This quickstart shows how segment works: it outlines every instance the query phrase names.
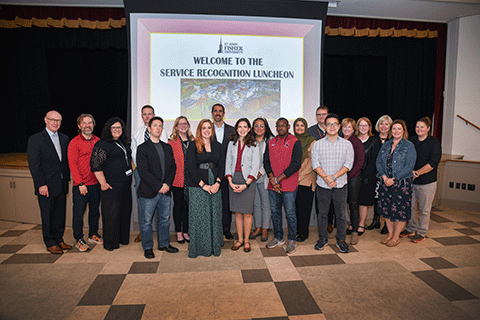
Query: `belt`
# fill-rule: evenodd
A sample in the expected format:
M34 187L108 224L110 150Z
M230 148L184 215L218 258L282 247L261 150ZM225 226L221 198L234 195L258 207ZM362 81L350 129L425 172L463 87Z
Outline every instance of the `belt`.
M199 164L199 168L202 169L206 169L213 168L214 166L212 162L206 162L208 163L203 163Z

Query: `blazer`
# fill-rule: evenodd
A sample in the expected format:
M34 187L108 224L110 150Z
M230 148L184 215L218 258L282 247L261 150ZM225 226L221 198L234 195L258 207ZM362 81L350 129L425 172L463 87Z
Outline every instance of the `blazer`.
M68 192L68 182L70 179L70 172L68 162L68 154L67 154L69 139L65 134L58 132L62 158L61 162L54 145L47 131L44 130L31 136L28 141L27 149L27 153L29 168L33 179L34 185L35 195L39 195L39 188L47 184L49 196L56 196L60 194L62 189L66 195Z
M229 143L229 139L234 130L234 127L226 123L225 122L224 135L222 142L222 150L224 155L226 155Z
M250 175L255 180L259 171L261 166L260 157L260 151L256 144L255 146L250 147L246 145L242 154L241 164L242 170L242 175L246 181ZM226 157L225 172L225 176L234 176L235 170L238 154L238 147L239 141L235 146L231 140L228 145Z
M137 194L140 197L149 199L154 198L162 187L164 182L171 188L175 176L176 168L172 147L168 144L160 140L165 156L165 163L163 167L160 166L160 158L153 142L149 139L137 147L137 169L141 179ZM165 194L170 196L170 191Z
M393 154L392 177L393 178L398 181L408 178L413 177L413 171L415 164L417 154L413 143L402 138L396 147ZM387 156L390 154L393 142L393 138L383 143L376 160L377 173L377 177L381 178L383 175L387 175Z

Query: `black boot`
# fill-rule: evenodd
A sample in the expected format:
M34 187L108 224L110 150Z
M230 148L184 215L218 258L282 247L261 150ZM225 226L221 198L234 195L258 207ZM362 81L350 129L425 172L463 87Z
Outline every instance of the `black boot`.
M379 229L381 224L380 223L380 217L376 214L374 214L373 220L371 224L364 229L368 230Z
M381 229L380 234L386 234L388 233L388 229L386 223L385 223L383 228Z

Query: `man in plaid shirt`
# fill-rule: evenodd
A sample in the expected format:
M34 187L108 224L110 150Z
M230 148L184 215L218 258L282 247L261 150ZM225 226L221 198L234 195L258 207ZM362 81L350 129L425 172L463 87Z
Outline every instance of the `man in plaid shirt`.
M336 218L337 226L336 245L340 252L345 253L349 253L349 248L345 241L346 233L346 220L344 215L347 198L347 177L346 173L352 168L354 159L354 152L352 144L348 141L338 136L340 125L340 121L337 115L333 114L329 114L325 120L327 132L326 138L318 140L314 143L312 150L312 168L317 174L317 182L316 195L319 207L318 223L319 239L315 245L315 249L322 250L328 245L328 237L327 230L329 206L333 202Z

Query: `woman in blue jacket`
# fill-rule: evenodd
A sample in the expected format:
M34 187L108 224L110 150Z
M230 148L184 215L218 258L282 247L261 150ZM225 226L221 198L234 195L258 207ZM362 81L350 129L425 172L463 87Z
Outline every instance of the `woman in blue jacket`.
M380 179L380 183L378 189L378 211L386 220L388 231L388 236L380 242L390 247L397 246L400 241L400 233L411 216L411 204L413 188L413 171L417 156L415 148L412 142L408 141L408 134L405 122L402 120L396 120L391 123L390 129L393 139L386 141L382 146L376 161L377 171L377 175Z

